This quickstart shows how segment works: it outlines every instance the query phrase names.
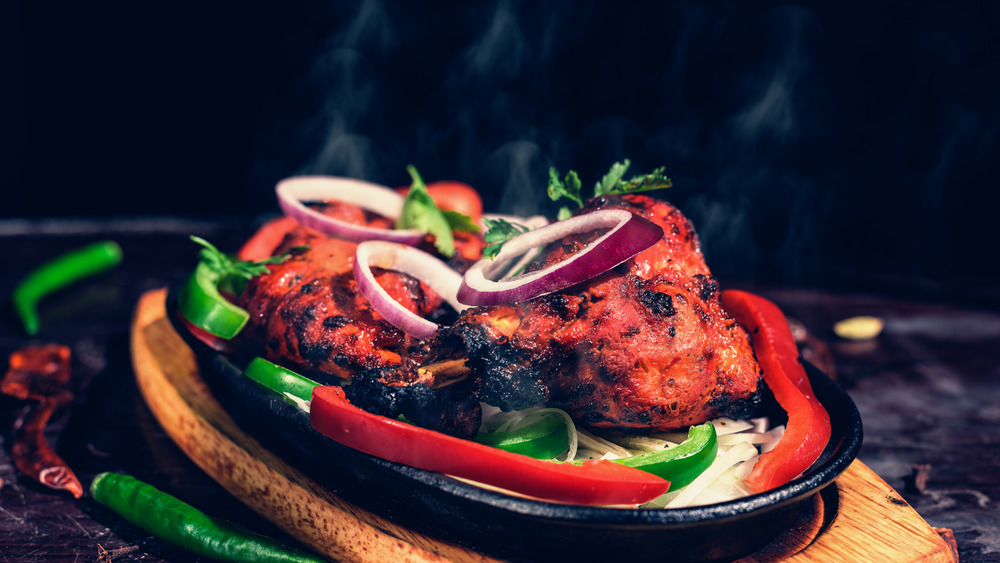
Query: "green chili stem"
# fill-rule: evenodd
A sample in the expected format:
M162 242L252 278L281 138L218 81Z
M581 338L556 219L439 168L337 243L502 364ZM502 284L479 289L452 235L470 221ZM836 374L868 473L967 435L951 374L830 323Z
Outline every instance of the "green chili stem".
M38 332L40 323L36 305L44 297L81 279L104 272L120 264L122 260L122 250L115 241L101 241L66 253L49 260L28 274L13 291L12 298L14 307L21 320L28 335L33 336Z
M274 540L247 530L231 522L209 516L188 504L141 481L127 475L115 473L101 473L94 478L90 488L91 494L95 500L113 510L131 523L162 539L201 555L225 561L260 562L303 562L318 563L324 560L302 551L289 548Z

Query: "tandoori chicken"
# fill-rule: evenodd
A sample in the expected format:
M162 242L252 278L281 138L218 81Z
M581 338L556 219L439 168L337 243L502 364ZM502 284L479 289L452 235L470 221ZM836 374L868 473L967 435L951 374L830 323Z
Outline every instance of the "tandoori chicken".
M592 199L580 214L604 208L624 208L659 225L665 234L659 242L618 266L583 283L524 302L466 309L455 321L454 312L424 283L398 272L378 271L378 282L411 311L449 326L428 340L416 340L385 321L358 292L351 271L355 243L321 235L301 227L290 229L273 253L306 244L309 248L248 282L240 300L251 316L246 335L270 359L329 383L351 382L345 387L351 400L380 414L404 414L413 421L459 435L474 435L479 401L512 411L543 403L565 409L582 425L627 430L675 429L722 416L740 417L751 412L760 401L760 370L751 351L748 336L719 305L717 284L705 263L693 227L680 211L664 201L636 194ZM561 260L586 245L596 234L550 245L530 269ZM457 384L452 372L446 386L433 370L419 369L428 364L463 364L467 371ZM371 225L385 220L346 206L332 205L323 210ZM482 242L474 239L459 256L475 256Z

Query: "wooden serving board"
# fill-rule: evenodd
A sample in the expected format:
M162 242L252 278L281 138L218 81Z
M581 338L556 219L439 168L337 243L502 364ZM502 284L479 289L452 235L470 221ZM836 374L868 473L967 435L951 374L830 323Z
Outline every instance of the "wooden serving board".
M239 429L213 396L200 376L195 357L167 319L165 309L166 289L144 293L137 306L131 331L132 361L140 392L166 433L201 469L242 502L315 551L337 561L431 561L484 562L496 560L463 547L418 534L350 504L333 495L277 457ZM834 483L817 496L792 527L766 547L742 560L746 562L891 561L954 562L949 545L888 485L861 462L856 460Z

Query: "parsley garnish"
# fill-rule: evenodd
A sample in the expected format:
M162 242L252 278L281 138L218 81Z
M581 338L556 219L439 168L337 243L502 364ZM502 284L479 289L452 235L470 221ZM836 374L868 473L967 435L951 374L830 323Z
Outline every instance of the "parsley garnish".
M438 208L433 199L429 194L424 182L414 166L410 165L406 167L412 179L411 187L404 201L403 207L396 224L397 229L415 229L433 236L436 248L443 255L447 257L453 256L455 251L453 231L479 232L479 228L470 217L457 212Z
M223 253L205 239L192 235L190 239L203 247L199 254L200 261L218 275L220 288L231 292L237 295L241 293L247 281L255 276L268 273L267 265L283 263L293 255L307 250L309 246L295 246L283 253L257 262L242 260L232 255Z
M484 234L484 240L487 244L483 251L484 258L494 259L499 252L506 241L520 234L527 232L529 228L519 224L509 222L503 219L488 219L484 218L482 220L487 230Z
M664 167L657 168L650 173L636 176L628 180L623 179L631 163L629 159L625 159L623 163L616 162L594 187L594 197L643 192L673 187L671 179L664 175ZM562 199L569 199L577 204L577 208L583 207L583 199L580 194L580 181L578 175L572 170L565 175L565 180L560 181L558 172L551 167L549 175L548 195L553 202ZM569 217L573 213L569 206L562 206L557 216L561 220Z
M553 201L558 201L559 199L566 198L577 203L578 208L583 206L583 200L581 196L581 182L578 175L575 171L571 170L567 173L564 180L559 180L559 175L555 168L550 168L549 173L549 181L547 190L549 198ZM567 218L572 214L568 206L563 206L559 211L557 218L562 221Z
M626 158L623 163L616 162L594 187L594 197L643 192L672 187L672 181L664 175L665 167L660 167L647 174L635 176L628 180L623 179L632 162ZM584 206L584 198L581 191L582 184L577 173L571 169L562 179L555 168L550 168L547 194L552 201L567 199L576 203L577 209ZM486 242L491 244L484 249L484 256L492 259L497 255L506 241L528 230L529 228L502 220L493 221L484 219L487 230L484 236ZM569 218L573 212L569 205L564 205L558 210L557 219L562 220Z

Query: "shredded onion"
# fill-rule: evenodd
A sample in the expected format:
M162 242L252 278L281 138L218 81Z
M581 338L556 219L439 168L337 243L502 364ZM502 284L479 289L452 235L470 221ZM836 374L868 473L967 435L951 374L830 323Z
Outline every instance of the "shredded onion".
M374 309L393 325L411 336L423 339L431 336L439 329L438 325L413 313L398 302L378 283L372 271L372 266L408 274L427 284L458 311L468 308L455 298L462 276L435 257L414 247L386 241L372 240L360 243L356 250L353 273L360 291L369 301Z
M494 305L528 300L582 282L614 267L656 243L663 237L662 229L653 223L624 209L604 209L581 215L524 233L507 241L494 260L484 259L479 261L466 272L458 292L458 301L470 305ZM493 277L505 272L509 263L531 250L571 235L593 231L601 228L611 228L608 232L595 240L582 250L564 260L540 270L494 281Z
M313 201L334 201L352 204L395 221L401 213L404 197L388 187L351 178L326 176L298 176L282 180L277 184L276 189L279 205L283 212L303 225L325 234L353 241L384 240L411 245L419 244L425 236L422 232L412 229L401 230L377 228L345 222L323 214L307 206L302 202Z
M758 454L757 448L749 444L742 443L719 455L716 461L691 483L679 490L679 494L666 504L666 508L676 508L687 506L725 472L729 470L738 464L748 461Z

